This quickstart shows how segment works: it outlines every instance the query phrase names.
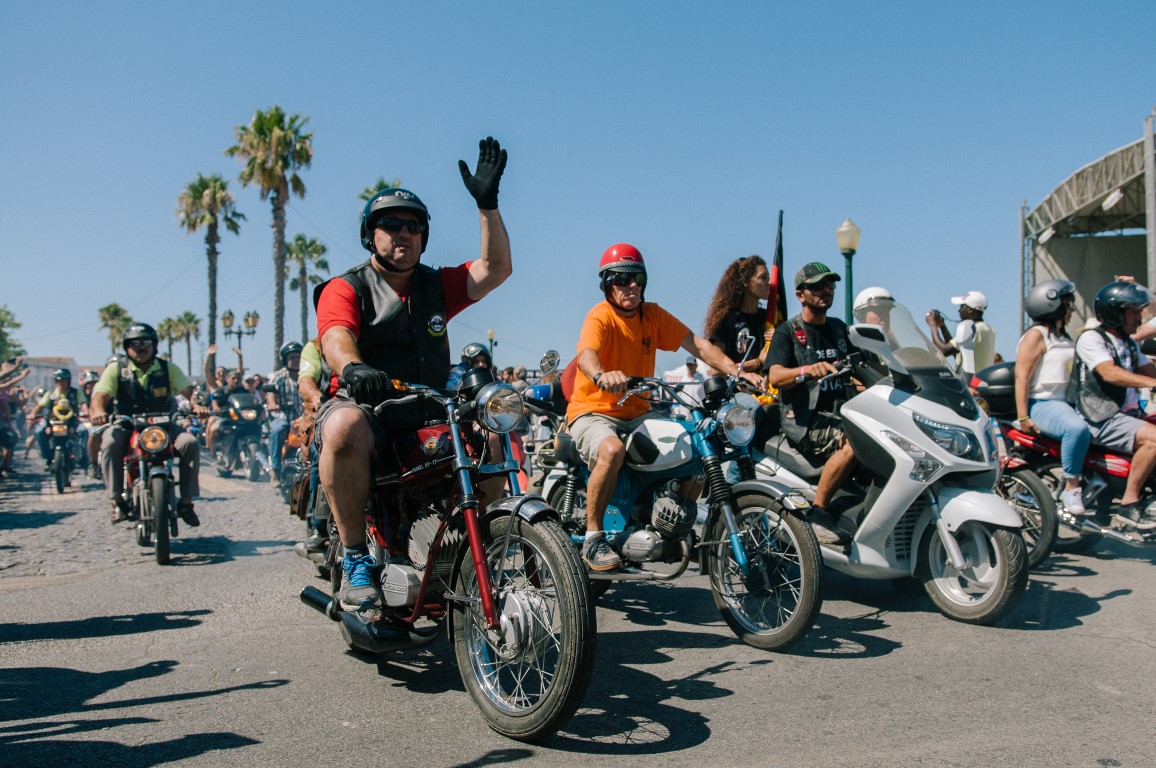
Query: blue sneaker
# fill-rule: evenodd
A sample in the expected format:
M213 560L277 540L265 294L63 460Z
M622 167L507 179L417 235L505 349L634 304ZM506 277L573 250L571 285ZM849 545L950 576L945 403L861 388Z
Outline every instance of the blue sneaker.
M374 607L378 604L378 592L373 582L372 571L377 564L375 559L370 553L359 557L347 555L340 561L343 572L341 586L337 595L340 603L345 610L362 610Z

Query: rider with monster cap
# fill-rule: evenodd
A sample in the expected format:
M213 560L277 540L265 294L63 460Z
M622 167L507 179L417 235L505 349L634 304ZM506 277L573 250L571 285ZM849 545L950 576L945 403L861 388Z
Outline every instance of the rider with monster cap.
M1137 389L1156 387L1156 367L1130 337L1141 324L1141 311L1149 304L1150 296L1146 288L1133 282L1115 281L1104 286L1095 296L1093 309L1100 326L1083 332L1076 342L1076 357L1067 398L1087 421L1093 443L1113 450L1132 453L1132 458L1123 497L1113 509L1118 523L1143 530L1156 529L1156 518L1144 510L1151 499L1141 499L1141 493L1147 479L1156 466L1156 426L1143 420Z
M391 378L440 388L445 386L451 366L447 321L500 286L512 273L509 239L497 205L499 184L508 155L492 137L479 142L479 159L473 174L463 160L458 163L463 182L477 203L481 230L480 258L453 267L433 268L420 262L429 242L431 215L416 194L401 188L380 189L363 207L360 228L361 243L370 253L370 259L317 287L314 296L321 345L337 394L322 405L317 418L315 432L320 451L320 479L347 555L342 561L343 577L338 596L344 608L359 609L379 602L371 571L376 564L368 551L362 515L372 481L372 456L385 437L370 410L392 393Z
M575 446L591 472L587 487L587 530L581 558L593 571L612 571L620 568L623 562L604 534L603 518L625 459L625 447L618 433L631 431L648 416L649 404L644 398L631 397L619 406L618 401L627 390L630 377L654 376L657 351L685 350L723 374L738 375L738 365L713 344L693 333L688 327L656 303L643 301L648 276L641 252L633 245L621 242L605 250L599 265L600 287L606 299L587 312L577 346L577 367L582 375L576 375L566 417ZM761 388L762 378L753 372L741 374ZM693 495L691 482L678 489L683 496Z

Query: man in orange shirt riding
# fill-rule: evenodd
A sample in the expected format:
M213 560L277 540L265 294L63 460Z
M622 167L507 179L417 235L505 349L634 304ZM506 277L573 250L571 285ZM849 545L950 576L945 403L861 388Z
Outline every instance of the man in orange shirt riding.
M567 414L568 427L579 453L591 470L587 491L587 532L582 558L592 571L612 571L621 567L621 558L608 543L603 530L603 517L625 457L625 449L617 431L630 431L649 415L649 403L643 398L633 397L618 405L619 398L628 388L629 377L654 376L657 350L672 351L682 348L716 370L736 376L737 364L659 305L643 301L647 278L643 256L634 245L619 243L605 250L599 265L600 284L606 300L591 308L584 321L577 346L578 371ZM755 373L742 375L760 387L763 382Z

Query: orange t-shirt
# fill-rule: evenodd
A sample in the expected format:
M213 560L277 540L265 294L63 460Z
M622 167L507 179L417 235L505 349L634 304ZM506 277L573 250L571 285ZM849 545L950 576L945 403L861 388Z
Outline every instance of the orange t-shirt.
M606 300L591 308L584 321L577 346L578 353L587 348L596 351L604 371L620 371L629 376L654 376L657 350L676 351L691 331L679 320L656 304L644 302L638 315L628 318L620 316ZM598 413L626 420L637 418L650 409L644 398L632 397L620 406L616 404L621 395L600 390L588 376L578 370L575 380L574 391L567 410L567 423L586 413Z

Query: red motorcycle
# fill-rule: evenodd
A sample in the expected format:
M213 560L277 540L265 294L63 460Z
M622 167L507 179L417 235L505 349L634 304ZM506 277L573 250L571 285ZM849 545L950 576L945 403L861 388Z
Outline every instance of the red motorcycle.
M1003 473L997 491L1015 505L1024 520L1023 537L1029 548L1029 565L1034 566L1045 559L1050 552L1083 552L1104 537L1135 547L1156 546L1156 533L1139 531L1113 521L1111 510L1113 499L1122 496L1130 466L1130 455L1117 453L1094 445L1090 447L1083 465L1083 501L1088 514L1077 516L1068 512L1060 500L1065 481L1060 458L1060 441L1049 437L1025 433L1017 428L1014 398L1014 362L993 366L977 373L971 381L999 426L1006 451L1003 461ZM1156 490L1150 477L1143 488L1143 497L1156 500Z
M523 416L523 397L508 384L494 382L490 369L474 369L465 375L460 391L451 395L428 387L396 385L405 394L375 407L388 435L400 435L383 453L388 457L374 468L374 485L366 512L367 543L378 564L373 573L381 608L358 612L343 610L335 596L340 584L342 550L332 521L327 559L333 596L309 586L301 590L302 601L338 622L347 645L364 652L381 653L429 645L446 632L453 643L463 683L491 729L511 738L535 743L562 727L580 704L593 669L595 646L595 614L584 569L556 513L540 496L521 494L517 479L519 467L513 458L485 464L486 431L500 434L506 456L511 456L509 434ZM474 490L478 482L491 477L503 477L509 494L483 508Z
M136 519L135 535L139 546L154 546L156 563L164 565L170 562L170 538L178 535L173 461L176 455L169 429L174 422L173 413L139 413L119 416L114 420L117 425L133 430L124 462L124 495Z

